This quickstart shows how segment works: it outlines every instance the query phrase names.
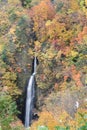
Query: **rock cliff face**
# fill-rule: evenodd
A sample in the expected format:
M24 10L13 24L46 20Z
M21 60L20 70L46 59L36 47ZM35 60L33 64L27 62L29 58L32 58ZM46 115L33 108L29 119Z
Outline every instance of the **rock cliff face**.
M46 106L48 110L48 111L52 111L52 112L55 116L56 117L60 115L61 111L65 110L73 119L75 115L76 114L78 109L82 107L83 108L84 108L84 104L86 109L87 100L86 102L87 98L86 99L87 95L87 87L83 87L85 88L81 88L78 90L68 90L62 91L58 93L54 93L50 94L46 101ZM53 108L58 108L56 109ZM58 110L60 111L57 111Z
M18 78L17 83L20 89L24 89L26 86L28 82L28 80L30 77L32 69L32 58L29 56L28 51L29 48L25 48L20 52L22 53L17 53L15 57L16 61L16 65L17 63L19 68L20 66L21 70L19 71L22 71L17 74Z

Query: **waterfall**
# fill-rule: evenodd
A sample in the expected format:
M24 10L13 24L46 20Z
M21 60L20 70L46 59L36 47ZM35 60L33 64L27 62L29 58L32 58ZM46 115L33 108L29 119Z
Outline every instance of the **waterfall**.
M35 56L34 61L34 69L33 73L30 78L28 83L27 90L26 103L26 107L25 111L26 109L25 114L25 127L28 128L31 124L32 116L32 112L34 105L35 91L35 79L36 69L37 63L37 59Z

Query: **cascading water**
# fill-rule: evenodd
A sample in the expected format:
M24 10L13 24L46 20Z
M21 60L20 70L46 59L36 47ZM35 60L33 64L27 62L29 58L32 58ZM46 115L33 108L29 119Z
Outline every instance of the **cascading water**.
M26 105L25 118L25 127L28 128L31 124L32 116L32 112L34 105L35 91L35 81L36 69L37 63L37 59L35 56L34 61L34 69L33 73L30 78L28 83L27 92L26 101Z

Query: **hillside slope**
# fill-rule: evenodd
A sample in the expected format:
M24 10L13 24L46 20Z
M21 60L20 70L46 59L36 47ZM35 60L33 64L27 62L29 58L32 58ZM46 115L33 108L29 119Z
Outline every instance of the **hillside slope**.
M24 0L16 0L14 1L10 0L6 1L2 0L0 2L0 71L0 93L2 106L1 104L0 109L0 115L2 112L2 107L4 103L11 102L15 105L15 110L12 110L13 106L10 106L13 114L9 117L8 110L6 115L11 119L4 125L3 114L0 118L0 122L2 130L6 130L6 127L13 130L10 125L13 119L19 120L17 118L18 113L17 111L17 107L21 112L24 107L25 91L28 81L32 71L32 67L33 63L32 62L35 55L37 56L39 63L37 70L36 80L37 88L37 104L35 109L35 113L39 115L39 119L32 124L31 130L36 130L39 125L48 125L49 129L53 129L56 124L62 126L66 125L66 121L70 121L71 129L76 129L77 125L82 125L74 118L80 113L86 114L87 102L86 96L87 96L86 90L87 90L87 0L53 0L55 1L47 0L34 0L30 1ZM75 111L74 106L76 102L77 106L79 101L79 108ZM58 116L61 118L62 122L58 122ZM52 126L51 124L52 120L54 122ZM48 122L46 124L45 118ZM5 101L6 96L7 98L6 102ZM48 120L51 118L51 121Z

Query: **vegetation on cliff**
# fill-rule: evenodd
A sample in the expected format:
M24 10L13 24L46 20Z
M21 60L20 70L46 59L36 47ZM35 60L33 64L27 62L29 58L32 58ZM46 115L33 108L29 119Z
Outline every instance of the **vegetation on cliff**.
M20 103L18 107L23 105L23 100L24 96L21 96L25 90L25 87L32 70L32 61L34 56L36 55L38 59L39 63L37 70L36 83L37 81L38 92L37 90L38 95L37 108L42 111L41 114L39 110L38 115L41 117L31 126L31 130L40 129L40 125L48 126L50 130L56 129L61 130L65 128L68 130L68 128L66 125L70 124L70 130L78 129L79 130L86 130L87 126L86 124L87 118L87 110L86 112L87 104L86 94L87 80L87 0L20 0L14 0L16 1L8 0L0 0L0 122L1 130L9 129L14 130L23 129L22 123L19 120L19 124L18 128L15 127L17 123L14 123L18 120L17 116L18 112L17 107L18 99ZM81 94L79 100L81 100L81 108L79 108L73 118L65 109L63 111L59 106L57 107L55 106L59 92L64 98L64 91L66 94L67 88L69 93L73 92L75 90L75 99L77 99L76 96L77 95ZM61 110L60 117L58 112ZM58 119L63 121L58 122ZM61 126L61 128L57 127L54 126ZM55 107L55 110L52 109ZM18 98L21 97L21 99Z

